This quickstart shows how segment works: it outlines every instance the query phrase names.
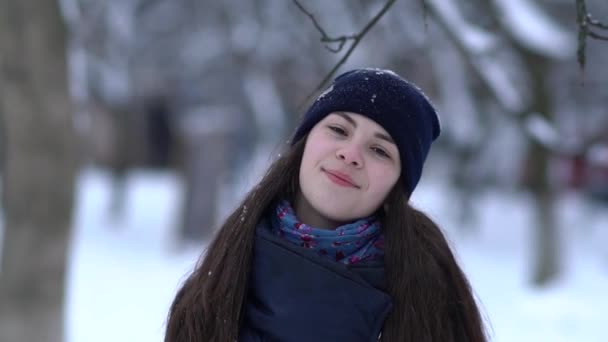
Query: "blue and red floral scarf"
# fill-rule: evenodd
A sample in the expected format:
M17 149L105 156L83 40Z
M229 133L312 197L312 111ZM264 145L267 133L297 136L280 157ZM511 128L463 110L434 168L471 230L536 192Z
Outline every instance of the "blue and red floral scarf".
M384 238L380 228L380 223L374 216L358 220L352 223L341 226L334 230L314 228L300 222L296 216L295 212L288 201L283 200L277 205L276 212L278 224L273 224L273 233L297 245L317 251L319 255L323 256L344 264L355 264L365 261L382 259L384 255Z

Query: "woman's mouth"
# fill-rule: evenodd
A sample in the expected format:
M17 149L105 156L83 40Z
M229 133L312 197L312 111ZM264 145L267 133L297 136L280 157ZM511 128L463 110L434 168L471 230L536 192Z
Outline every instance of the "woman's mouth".
M322 168L322 170L332 182L340 186L346 187L350 187L359 188L354 182L350 176L341 172L335 170L331 170L325 169Z

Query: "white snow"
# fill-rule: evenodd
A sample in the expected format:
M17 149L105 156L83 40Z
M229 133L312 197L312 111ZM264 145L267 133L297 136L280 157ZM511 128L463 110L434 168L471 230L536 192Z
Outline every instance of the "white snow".
M318 96L317 100L319 100L323 98L328 94L333 91L334 87L334 86L332 83L329 87Z
M448 0L428 0L428 3L436 13L436 17L444 28L445 33L463 50L469 60L480 76L495 95L496 99L510 112L518 112L522 105L522 99L515 84L514 75L510 75L508 68L505 68L505 62L498 54L500 50L500 39L493 34L468 22L461 13L455 2Z
M497 42L496 37L492 34L467 22L460 12L455 2L450 0L428 0L429 5L433 7L434 10L437 14L446 24L451 29L453 34L460 39L465 46L470 49L473 54L481 54L492 49Z
M574 54L576 47L575 37L574 33L569 33L540 9L538 4L528 0L493 0L494 3L499 13L499 17L505 27L516 40L529 49L543 55L552 58L564 59L570 57Z
M537 113L533 113L526 119L525 124L525 129L538 141L542 144L550 148L557 149L561 141L559 133L554 126L550 123L541 115Z
M522 194L488 191L474 200L474 207L479 209L476 226L460 228L454 203L457 199L447 185L437 180L423 179L413 198L415 205L431 215L446 231L482 305L484 315L491 325L492 342L573 341L597 342L605 341L605 309L608 305L608 254L605 248L608 237L608 210L590 204L575 194L569 194L560 200L558 209L563 237L562 253L565 271L557 281L544 289L535 289L529 286L529 261L531 200ZM70 263L67 305L67 323L68 342L143 341L149 342L162 341L166 313L180 283L192 268L204 246L189 246L182 250L173 241L173 228L176 222L183 185L174 174L139 172L129 178L125 216L115 220L109 219L106 212L110 196L108 175L98 170L86 170L80 178L73 244ZM250 186L253 179L245 179Z
M375 71L375 74L378 75L388 74L392 76L401 78L401 76L400 76L392 70L388 69L379 68L375 67L367 67L365 68L360 69L362 70Z
M496 99L511 113L517 113L523 105L521 96L514 81L508 71L498 58L495 58L490 55L485 55L479 57L474 63L478 69L482 78L484 79L486 83L496 95Z

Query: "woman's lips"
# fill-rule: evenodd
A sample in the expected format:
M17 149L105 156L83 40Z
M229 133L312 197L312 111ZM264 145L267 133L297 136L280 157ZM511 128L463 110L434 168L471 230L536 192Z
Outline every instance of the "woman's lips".
M332 170L322 169L331 181L338 185L346 187L350 187L359 188L354 182L350 176L341 172L334 170Z

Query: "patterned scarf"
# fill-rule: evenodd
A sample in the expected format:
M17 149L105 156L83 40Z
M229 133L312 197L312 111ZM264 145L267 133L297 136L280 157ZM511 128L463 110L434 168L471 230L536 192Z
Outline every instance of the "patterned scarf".
M339 227L334 230L314 228L300 222L295 215L294 211L289 202L282 200L276 208L276 219L272 227L273 233L294 244L317 251L320 255L344 264L355 264L365 261L382 259L384 255L384 237L380 229L380 222L374 217L368 217Z

